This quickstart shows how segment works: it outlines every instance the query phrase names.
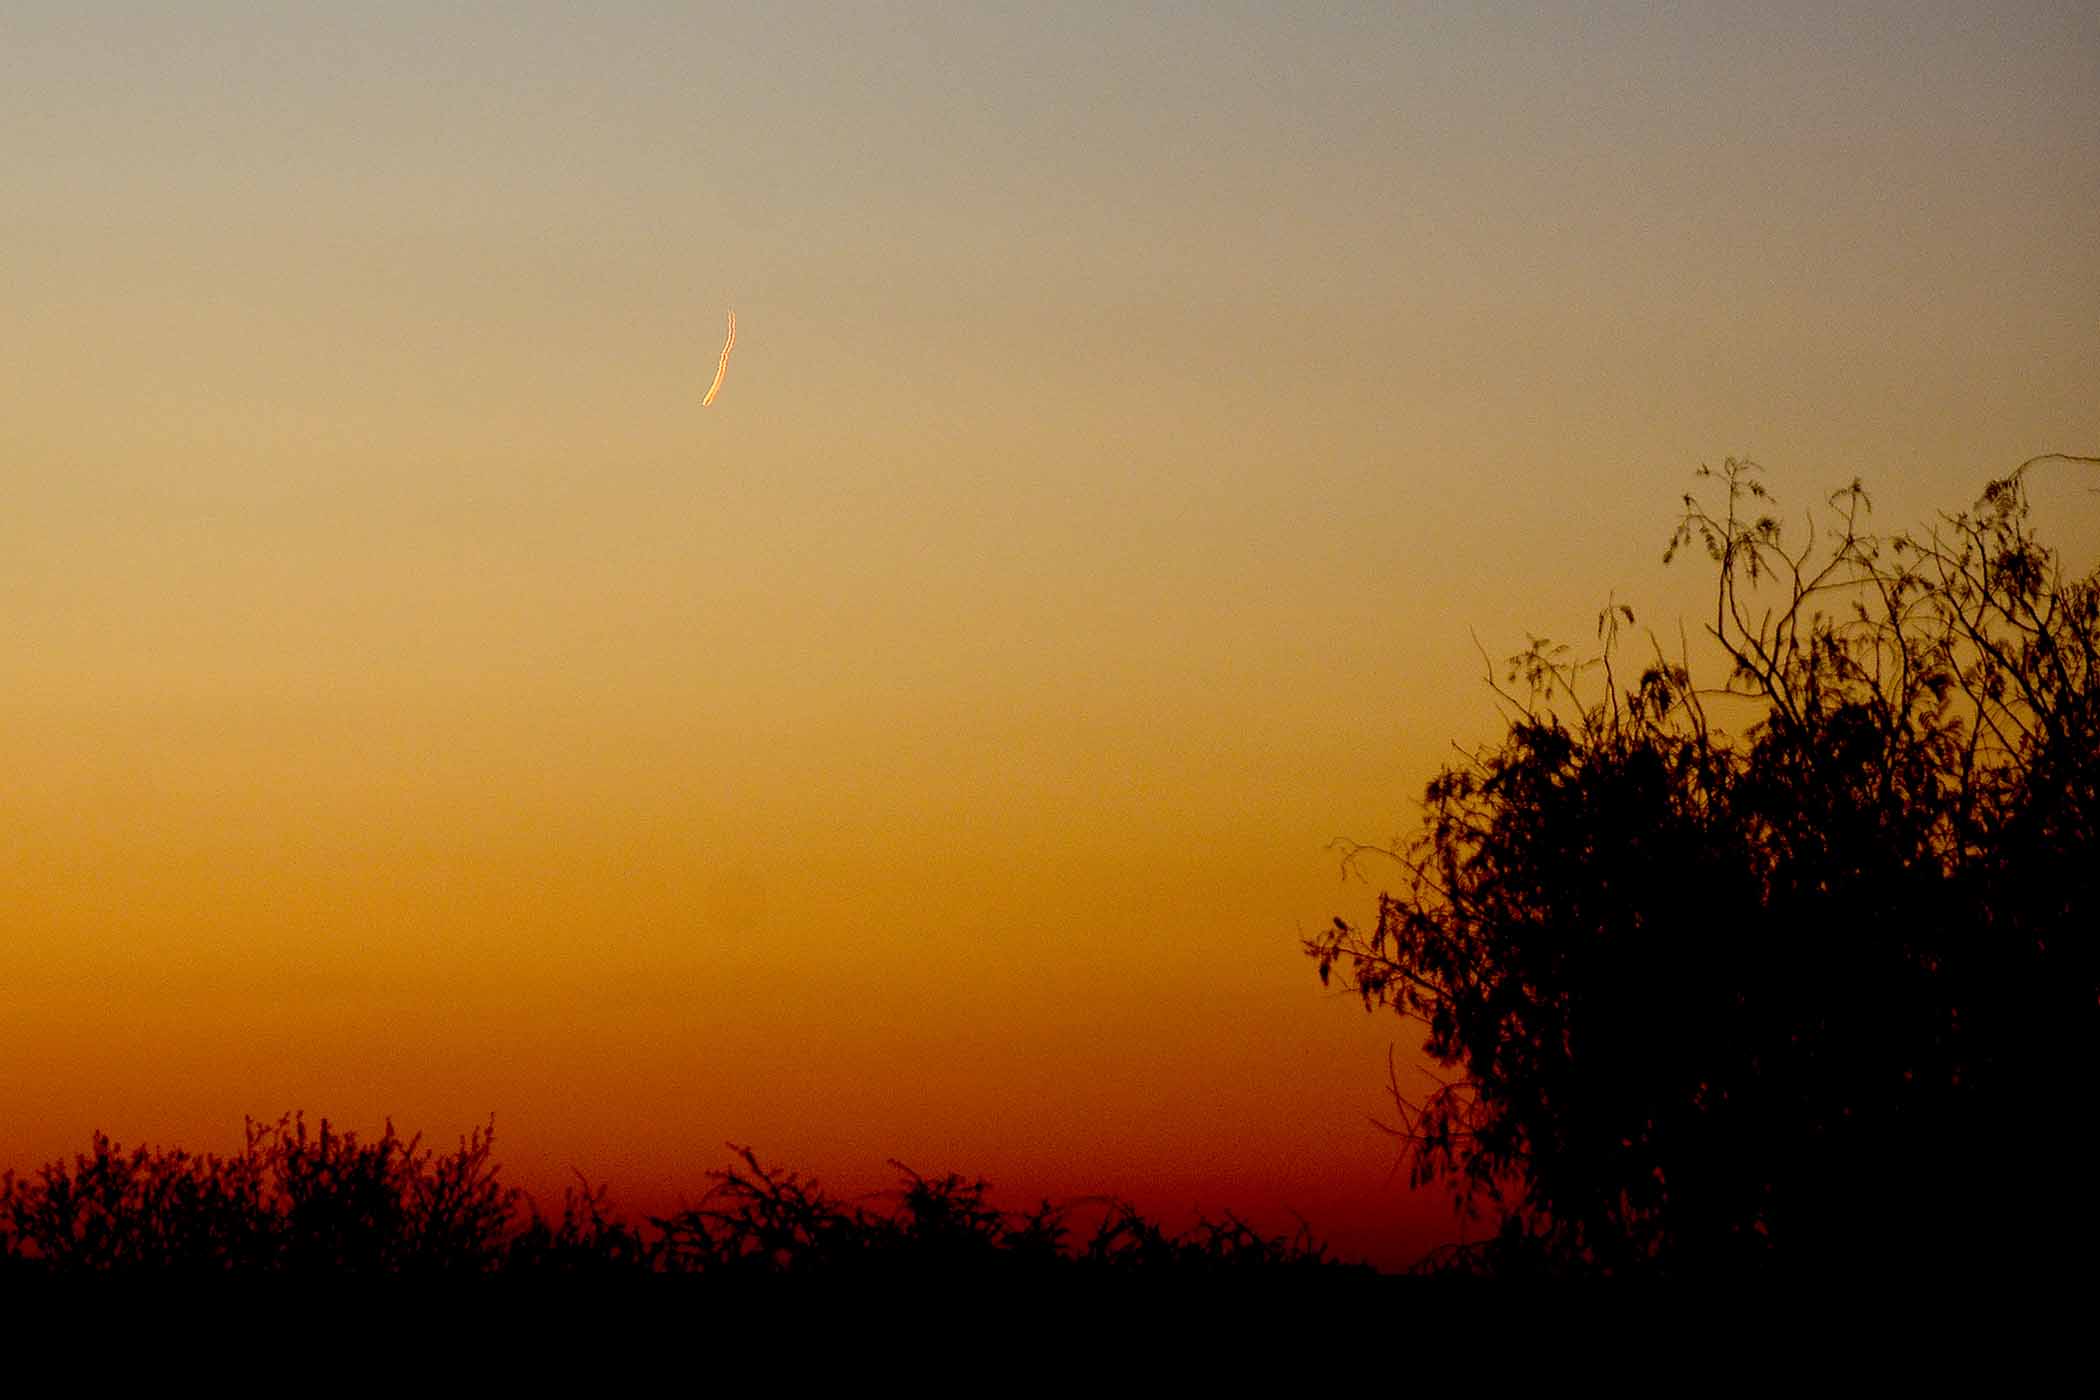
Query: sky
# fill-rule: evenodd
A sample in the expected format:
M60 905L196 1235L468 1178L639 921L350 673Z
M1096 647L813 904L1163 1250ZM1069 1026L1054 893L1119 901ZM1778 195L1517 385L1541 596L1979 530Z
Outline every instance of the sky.
M889 1184L887 1160L990 1177L1007 1201L1116 1192L1173 1220L1229 1208L1397 1264L1455 1232L1445 1202L1394 1179L1386 1055L1416 1075L1417 1034L1319 985L1297 941L1335 916L1368 917L1378 882L1344 882L1329 840L1405 834L1423 781L1498 723L1483 664L1537 633L1583 641L1607 596L1671 633L1711 580L1660 555L1696 466L1749 455L1790 510L1861 476L1891 529L1970 502L1985 480L2040 452L2100 449L2100 8L2065 4L1318 5L62 4L16 0L0 13L0 628L0 1162L21 1167L84 1147L90 1132L218 1150L285 1109L450 1138L493 1117L510 1178L546 1197L579 1171L639 1208L692 1199L735 1141L850 1190ZM2043 531L2088 562L2100 548L2100 497L2064 466L2037 477ZM702 410L732 306L739 340L720 398Z

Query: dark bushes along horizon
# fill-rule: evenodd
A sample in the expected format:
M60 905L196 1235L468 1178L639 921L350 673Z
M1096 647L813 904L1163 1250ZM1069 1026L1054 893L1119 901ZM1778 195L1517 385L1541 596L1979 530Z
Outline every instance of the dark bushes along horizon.
M557 1214L547 1215L521 1190L501 1183L491 1122L442 1155L387 1125L375 1139L336 1129L325 1117L315 1132L297 1112L269 1124L247 1120L243 1150L228 1156L143 1147L128 1150L100 1132L88 1152L0 1178L0 1269L13 1274L134 1273L674 1273L720 1278L1050 1277L1267 1273L1372 1274L1369 1266L1338 1261L1303 1226L1294 1236L1266 1236L1232 1214L1171 1233L1123 1202L1103 1197L1013 1214L990 1205L988 1182L956 1175L924 1176L892 1160L902 1179L883 1210L836 1199L813 1177L764 1165L750 1148L732 1146L736 1162L707 1174L710 1184L698 1205L672 1215L631 1221L612 1210L605 1185L569 1187ZM1100 1208L1092 1230L1074 1228L1074 1210Z

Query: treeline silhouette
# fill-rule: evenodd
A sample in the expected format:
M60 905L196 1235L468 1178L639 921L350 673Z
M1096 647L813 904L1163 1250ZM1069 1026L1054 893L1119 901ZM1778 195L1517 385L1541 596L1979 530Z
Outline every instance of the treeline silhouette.
M1338 974L1365 1002L1421 1021L1429 1054L1450 1072L1423 1096L1392 1088L1415 1182L1444 1182L1486 1236L1431 1260L1431 1268L1501 1275L2042 1278L2100 1247L2088 1121L2100 1051L2100 573L2074 575L2030 527L2028 474L2053 457L2033 459L1924 531L1874 535L1859 482L1837 493L1798 545L1786 534L1752 463L1731 460L1715 472L1725 504L1687 496L1671 549L1702 548L1718 581L1705 631L1728 671L1720 685L1696 683L1685 638L1650 639L1644 662L1624 659L1635 614L1614 602L1598 620L1599 653L1585 660L1540 639L1488 678L1506 705L1507 734L1435 777L1414 839L1345 852L1391 856L1403 876L1366 925L1340 918L1306 945L1323 981Z
M736 1162L713 1172L699 1205L633 1223L611 1210L605 1186L571 1186L554 1216L500 1179L490 1124L442 1155L387 1125L379 1136L362 1138L293 1113L273 1123L247 1122L243 1150L229 1157L141 1147L127 1152L98 1132L89 1152L0 1179L0 1272L18 1274L136 1273L677 1274L723 1279L794 1278L942 1279L1309 1274L1337 1278L1372 1275L1368 1266L1335 1260L1305 1227L1292 1236L1265 1236L1234 1215L1171 1233L1120 1201L1104 1199L1013 1214L992 1207L987 1182L955 1175L923 1176L896 1162L901 1184L879 1209L829 1196L815 1179L764 1165L749 1148L734 1148ZM1099 1210L1091 1230L1074 1226L1073 1215Z

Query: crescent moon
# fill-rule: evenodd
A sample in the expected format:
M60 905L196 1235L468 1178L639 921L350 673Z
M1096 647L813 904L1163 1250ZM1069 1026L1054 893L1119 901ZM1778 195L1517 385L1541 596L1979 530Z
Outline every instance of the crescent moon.
M728 311L727 337L719 359L718 368L712 384L703 401L703 407L712 406L722 386L736 338L736 316L733 308Z

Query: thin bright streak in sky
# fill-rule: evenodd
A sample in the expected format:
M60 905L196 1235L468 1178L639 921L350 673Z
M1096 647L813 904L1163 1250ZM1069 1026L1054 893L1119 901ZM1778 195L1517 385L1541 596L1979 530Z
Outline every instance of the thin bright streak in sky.
M721 353L717 371L712 384L703 401L703 407L711 406L720 390L728 367L730 356L736 341L736 318L733 308L728 313L727 339Z

